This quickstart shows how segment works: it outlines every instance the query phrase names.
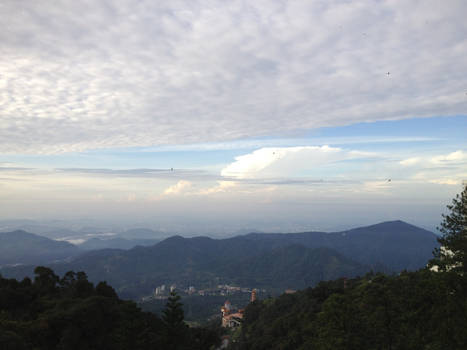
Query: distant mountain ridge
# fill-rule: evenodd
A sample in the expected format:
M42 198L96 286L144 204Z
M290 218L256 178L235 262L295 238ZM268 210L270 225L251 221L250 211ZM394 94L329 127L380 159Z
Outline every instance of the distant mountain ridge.
M105 280L115 286L121 296L135 298L149 294L156 285L173 283L179 285L214 286L218 283L233 283L272 288L302 288L316 283L320 280L361 275L370 270L397 272L404 269L413 270L424 267L432 255L432 251L437 245L436 234L401 221L392 221L334 233L314 232L279 234L255 233L223 239L214 239L206 237L184 238L180 236L172 236L152 246L138 246L129 250L113 249L96 250L76 256L70 262L51 265L55 271L62 274L69 270L86 271L92 281ZM0 270L3 275L20 278L31 274L33 268L25 266Z
M4 232L0 233L0 265L21 264L46 264L76 256L81 253L80 249L73 245L67 242L53 240L20 230L10 232Z
M310 248L327 247L333 249L346 256L366 265L375 266L386 266L390 271L413 270L423 267L432 256L433 249L438 246L437 237L434 233L410 224L397 220L333 233L319 232L311 232L280 234L262 234L254 233L244 236L251 240L270 241L270 245L301 244Z

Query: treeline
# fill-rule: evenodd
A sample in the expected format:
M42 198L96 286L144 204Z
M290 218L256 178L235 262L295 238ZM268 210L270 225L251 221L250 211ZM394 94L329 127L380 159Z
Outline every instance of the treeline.
M29 349L40 350L63 349L97 349L102 350L137 349L210 349L218 344L220 337L217 330L204 328L189 328L183 321L183 311L178 295L171 295L161 318L154 314L141 311L134 302L119 299L113 288L102 281L95 286L88 280L84 272L68 272L60 279L51 269L44 267L36 267L34 280L27 278L20 281L0 277L0 350L18 350Z
M416 272L404 272L397 276L388 276L380 274L368 275L363 278L322 282L316 287L274 299L268 299L250 304L246 309L244 322L232 349L355 349L361 350L368 349L440 349L467 349L467 286L465 280L455 273L437 273L426 270Z

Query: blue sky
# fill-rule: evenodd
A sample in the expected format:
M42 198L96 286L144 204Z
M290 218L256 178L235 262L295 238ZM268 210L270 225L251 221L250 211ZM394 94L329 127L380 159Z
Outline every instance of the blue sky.
M124 169L147 168L166 169L170 168L187 169L192 168L196 169L221 165L234 161L236 157L263 147L321 146L326 145L347 148L355 148L362 151L404 151L405 155L425 153L444 153L459 149L465 149L465 133L467 129L467 116L415 118L393 121L386 121L352 124L352 125L305 130L300 130L300 134L283 138L277 136L237 140L214 143L169 145L146 147L115 148L90 150L81 152L46 155L3 155L3 161L20 164L28 167L49 168L101 168Z
M49 5L29 2L4 1L0 8L0 107L0 219L22 218L79 220L83 218L185 232L230 232L247 227L268 231L342 228L398 218L433 229L445 207L467 177L467 24L463 15L467 10L465 1L310 1L206 2L202 1L140 2L125 1L79 2L64 0Z

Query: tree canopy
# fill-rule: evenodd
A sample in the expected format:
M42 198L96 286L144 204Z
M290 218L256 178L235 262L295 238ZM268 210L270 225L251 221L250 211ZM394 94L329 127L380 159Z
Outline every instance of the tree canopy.
M465 275L467 271L467 185L464 185L463 191L452 200L452 204L447 206L449 213L442 215L443 219L438 230L444 235L438 239L441 247L435 250L435 260L430 264L438 266L439 270L444 271L451 270Z
M173 295L169 302L165 311L163 320L154 314L141 311L134 302L119 299L113 288L105 282L100 282L95 286L89 282L85 273L69 271L61 279L48 267L38 267L34 270L36 275L33 282L28 277L21 281L0 278L0 349L10 350L40 350L63 349L69 350L94 349L112 350L127 349L209 349L219 342L218 332L205 328L190 328L185 325L178 295Z

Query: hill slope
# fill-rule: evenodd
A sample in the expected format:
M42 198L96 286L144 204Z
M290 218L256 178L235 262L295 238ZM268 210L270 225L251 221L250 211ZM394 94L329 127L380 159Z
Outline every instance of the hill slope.
M244 260L238 263L232 263L225 267L221 267L219 273L230 278L239 285L254 286L265 288L272 287L283 290L289 288L299 289L314 285L323 280L330 280L341 277L351 277L364 274L369 270L368 266L364 266L343 256L336 251L328 248L308 248L302 245L295 244L287 246L280 247L259 255Z
M60 241L56 241L30 233L20 230L15 231L0 233L0 265L25 264L42 264L49 263L56 260L62 260L79 254L80 250L75 246L67 242Z
M377 268L384 266L391 271L397 272L404 269L414 270L425 266L428 260L432 258L432 252L434 248L439 246L436 234L401 221L391 221L335 233L315 232L310 232L286 234L250 234L244 237L253 241L260 241L263 246L267 242L272 246L278 246L292 244L301 244L311 248L326 247L333 249L346 256L360 263Z

